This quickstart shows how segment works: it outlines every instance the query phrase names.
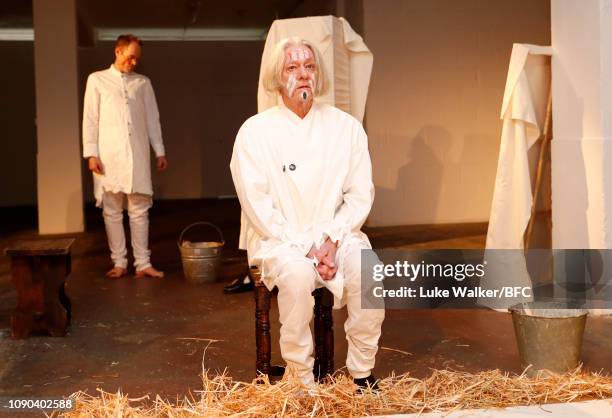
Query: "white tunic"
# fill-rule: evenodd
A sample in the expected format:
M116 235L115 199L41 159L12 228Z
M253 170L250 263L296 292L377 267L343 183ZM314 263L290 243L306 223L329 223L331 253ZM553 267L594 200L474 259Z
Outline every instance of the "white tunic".
M153 195L150 170L150 143L157 157L165 155L159 119L159 112L150 80L144 75L134 73L128 74L121 73L111 65L109 69L92 73L88 76L84 100L83 129L83 157L98 156L101 160L105 171L104 175L94 174L94 191L97 206L101 205L102 195L105 191Z
M342 292L342 263L343 243L359 240L369 247L369 240L360 230L371 209L374 193L367 137L360 123L352 116L330 105L315 102L303 120L283 105L273 107L248 119L239 130L235 143L230 167L243 212L240 247L248 252L249 263L263 266L266 258L278 258L285 254L307 254L313 245L319 246L328 236L334 241L341 241L336 259L338 270L335 279L324 284L340 299ZM267 286L273 287L277 272L273 271L262 271Z

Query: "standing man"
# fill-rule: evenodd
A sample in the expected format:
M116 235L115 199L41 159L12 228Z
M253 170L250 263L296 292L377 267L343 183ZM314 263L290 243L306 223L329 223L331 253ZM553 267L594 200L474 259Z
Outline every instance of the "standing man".
M325 286L333 293L337 301L347 305L348 313L345 329L348 342L347 369L359 386L375 386L376 380L372 375L385 309L361 309L361 250L371 248L368 237L360 230L371 209L374 191L366 134L358 120L334 107L317 102L314 98L324 93L327 82L319 54L312 44L300 38L289 38L277 43L264 78L264 85L267 90L281 95L282 103L248 119L238 132L230 166L235 186L243 212L240 247L247 250L250 265L259 265L267 288L278 287L281 355L287 364L286 372L295 375L306 385L313 384L313 342L309 326L313 313L314 302L311 293L317 287Z
M88 77L84 100L83 129L83 155L88 161L89 168L93 173L96 205L102 208L113 267L106 275L112 278L120 278L127 273L127 254L125 234L123 226L123 209L126 201L130 224L131 243L135 260L136 277L163 277L163 273L151 265L148 241L149 229L148 211L152 204L152 189L150 169L150 144L155 152L157 170L164 171L167 166L156 100L150 80L145 76L133 72L142 55L142 43L134 34L120 35L115 44L115 61L108 69L92 73Z

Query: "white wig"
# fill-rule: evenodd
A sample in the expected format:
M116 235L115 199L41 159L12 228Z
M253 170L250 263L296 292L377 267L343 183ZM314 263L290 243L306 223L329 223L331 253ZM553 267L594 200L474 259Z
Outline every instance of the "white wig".
M328 81L324 66L319 52L311 42L299 37L289 37L281 40L275 45L263 74L262 83L265 90L272 93L280 92L281 88L281 77L285 62L285 52L288 47L293 46L303 46L309 48L312 52L314 57L315 65L316 84L313 92L315 96L323 95L327 92L328 86Z

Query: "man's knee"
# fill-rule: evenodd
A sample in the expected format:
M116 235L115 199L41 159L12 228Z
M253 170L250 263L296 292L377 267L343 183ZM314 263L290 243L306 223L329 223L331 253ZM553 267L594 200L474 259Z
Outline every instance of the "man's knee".
M362 251L363 247L359 245L354 245L347 251L344 261L345 285L349 290L352 293L361 291L362 283L362 270L365 264L369 263L368 257L364 258L362 256ZM365 270L367 272L367 265Z
M287 262L281 269L276 283L280 290L288 290L297 295L310 295L315 288L317 274L312 263L305 261L299 261L295 261Z
M103 209L103 216L105 220L104 221L117 223L122 222L123 218L123 211L124 210L115 208L108 206L104 206Z
M146 207L138 207L130 206L132 207L128 207L128 215L131 221L138 220L147 220L148 218L148 212L149 208L145 206Z
M152 205L152 200L150 196L137 194L133 194L128 197L128 203L127 207L129 216L131 220L144 219L148 218L148 211Z
M345 274L348 276L361 276L361 248L357 246L352 246L347 252L344 262Z

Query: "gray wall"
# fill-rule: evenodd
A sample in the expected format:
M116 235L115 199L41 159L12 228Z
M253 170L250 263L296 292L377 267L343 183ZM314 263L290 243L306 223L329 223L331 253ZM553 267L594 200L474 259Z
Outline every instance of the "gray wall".
M11 206L30 205L35 203L37 198L36 179L36 139L35 120L34 55L33 42L0 42L0 56L4 57L0 70L0 80L2 80L2 90L0 94L0 154L2 161L0 165L0 206Z
M365 40L375 57L366 113L376 189L375 205L369 219L369 225L387 225L488 221L496 171L501 129L499 116L512 44L517 42L550 45L550 0L411 0L364 0L363 5Z

